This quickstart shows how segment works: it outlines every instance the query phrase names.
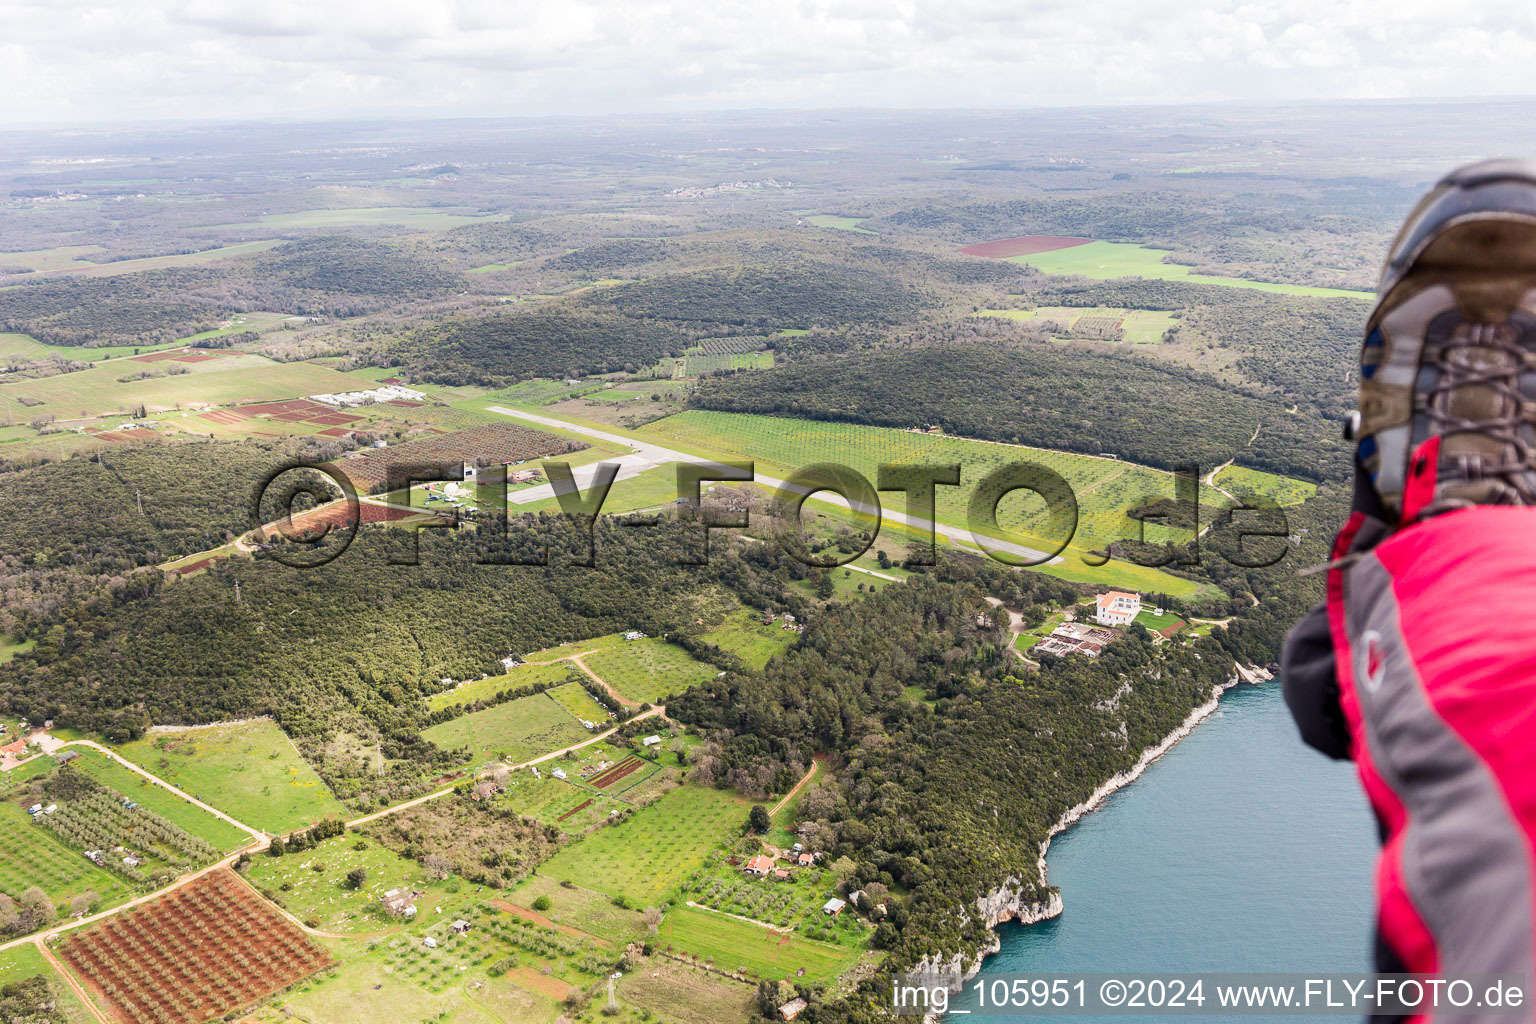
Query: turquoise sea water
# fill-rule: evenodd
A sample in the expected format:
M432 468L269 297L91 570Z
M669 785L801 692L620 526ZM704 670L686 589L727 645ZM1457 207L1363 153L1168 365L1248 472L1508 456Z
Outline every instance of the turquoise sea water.
M1350 764L1330 761L1302 745L1289 718L1278 683L1235 687L1222 698L1219 709L1140 777L1053 841L1048 857L1049 881L1062 889L1065 911L1059 918L1027 927L1009 924L999 929L1003 950L986 961L982 976L991 973L1107 972L1177 970L1250 971L1362 971L1370 969L1371 869L1376 846L1374 825ZM973 1004L969 991L952 1005L959 1010ZM987 1015L984 1020L1024 1020Z

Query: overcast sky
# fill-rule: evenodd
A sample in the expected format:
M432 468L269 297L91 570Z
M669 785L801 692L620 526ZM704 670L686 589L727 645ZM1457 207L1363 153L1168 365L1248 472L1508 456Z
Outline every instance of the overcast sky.
M1415 98L1536 94L1536 5L1527 0L1451 3L1434 0L811 0L750 3L726 0L172 0L0 0L0 124L421 115L491 116L778 107L998 107L1335 98Z

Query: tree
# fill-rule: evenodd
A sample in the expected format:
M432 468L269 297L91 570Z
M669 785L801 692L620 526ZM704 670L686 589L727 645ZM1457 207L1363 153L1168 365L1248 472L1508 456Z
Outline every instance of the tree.
M548 895L541 895L533 901L532 907L535 911L542 912L548 911L552 907L552 902Z
M0 893L0 932L7 933L20 930L20 917L15 902L7 895Z
M653 906L646 908L642 915L642 921L646 927L650 935L656 935L663 918L663 911L658 907Z
M437 853L429 854L423 859L422 863L429 877L434 880L445 880L452 871L452 862L446 857Z
M349 871L346 877L346 883L349 888L355 890L361 889L366 882L368 877L366 868L360 866Z
M99 896L93 891L88 890L74 897L70 903L70 914L74 917L83 917L90 913L96 906L99 901Z
M830 575L822 574L816 585L816 593L818 597L824 600L832 597L834 593L834 583Z
M28 923L28 930L34 930L52 924L57 915L56 908L46 893L40 887L32 886L25 890L21 895L19 902L21 913Z
M282 857L287 851L287 842L281 837L275 837L271 842L267 851L270 857Z
M831 865L831 870L838 879L841 885L846 886L848 882L852 880L856 873L856 865L847 855L839 858Z
M754 804L749 812L748 826L751 831L760 834L768 832L772 826L771 818L766 808L760 804Z

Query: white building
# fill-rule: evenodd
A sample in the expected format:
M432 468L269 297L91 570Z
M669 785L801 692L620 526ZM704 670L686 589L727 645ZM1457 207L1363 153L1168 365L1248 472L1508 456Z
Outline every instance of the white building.
M1111 626L1126 626L1134 619L1141 609L1141 601L1138 593L1111 592L1097 596L1096 620L1100 625Z

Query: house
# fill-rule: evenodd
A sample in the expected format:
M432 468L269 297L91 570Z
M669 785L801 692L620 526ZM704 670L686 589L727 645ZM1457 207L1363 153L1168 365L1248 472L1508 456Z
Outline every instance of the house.
M424 938L422 943L423 947L430 949L435 949L439 947L434 937L429 936Z
M836 898L832 898L827 901L822 908L824 915L831 916L839 915L846 906L845 901Z
M654 734L644 738L642 741L642 745L647 748L659 745L662 741L660 736Z
M779 1013L785 1021L793 1021L807 1008L808 1004L805 999L798 997L779 1007Z
M508 478L510 483L517 484L530 483L538 479L540 475L538 470L532 469L526 469L513 472Z
M550 773L552 777L561 780L567 780L567 775L563 769L556 767Z
M815 860L814 854L809 851L802 851L796 857L796 865L800 867L808 867L813 865Z
M24 755L26 748L25 739L18 739L0 748L0 756L8 755L18 757L18 758Z
M467 933L471 929L471 925L467 920L459 919L453 922L450 927L453 932L460 935Z
M1098 596L1096 604L1096 620L1100 625L1116 627L1128 625L1140 611L1141 605L1140 594L1112 591Z
M758 855L748 861L744 869L745 874L759 876L766 875L773 867L773 859L764 855Z
M777 880L787 880L791 877L789 871L785 869L775 869L772 876Z
M143 862L135 855L130 855L122 858L122 863L129 868L136 868Z

